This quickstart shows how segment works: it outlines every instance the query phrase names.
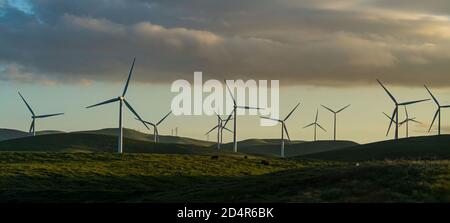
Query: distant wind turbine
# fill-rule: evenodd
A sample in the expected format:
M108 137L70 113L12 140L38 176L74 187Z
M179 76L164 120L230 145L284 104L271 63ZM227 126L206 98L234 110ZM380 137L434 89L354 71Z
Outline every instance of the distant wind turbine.
M172 112L173 111L169 111L164 117L155 124L145 120L142 121L147 124L152 126L154 130L154 142L159 142L159 134L157 126L158 127ZM140 120L136 118L136 120L140 121L142 120Z
M225 80L226 87L233 101L233 110L232 114L234 115L233 119L234 123L233 130L233 136L234 152L238 152L236 136L237 136L237 109L243 109L247 110L252 109L260 110L262 109L258 107L242 106L238 106L236 100L233 95L233 94L230 89Z
M406 106L405 107L405 111L406 115L405 120L401 121L403 122L398 123L391 117L385 113L383 111L383 114L391 121L389 122L395 123L399 127L405 124L406 130L406 138L410 137L409 136L409 122L414 122L419 124L423 124L421 122L417 121L415 117L413 118L409 118L409 117ZM390 131L391 125L389 125L386 135L387 137Z
M302 128L306 128L314 125L314 141L317 141L317 126L322 129L322 130L326 132L326 131L318 122L318 108L316 114L315 119L316 120L312 123Z
M409 118L408 112L406 106L404 106L405 110L406 117L404 121L400 122L399 125L400 126L404 124L405 124L406 128L406 138L410 137L409 136L409 122L414 122L419 124L423 124L421 122L414 120L417 118L413 117L415 118Z
M119 116L118 143L117 152L122 154L123 150L123 125L122 121L123 115L123 103L125 103L126 107L142 122L147 129L149 129L145 122L144 122L138 114L133 108L127 101L125 97L133 70L135 62L135 57L134 59L128 76L122 95L117 97L117 98L110 99L87 107L85 108L90 108L98 106L115 102L119 102Z
M404 106L417 103L427 101L431 99L426 99L411 101L399 103L395 98L380 81L377 78L377 81L382 87L386 92L394 103L395 105L395 107L393 111L391 121L389 127L389 129L394 120L394 116L395 118L395 122L398 123L399 123L398 118L398 107L403 105ZM395 139L398 139L398 125L396 125L395 132Z
M209 132L210 133L216 129L217 129L217 147L219 150L222 143L223 133L223 131L224 129L232 133L232 132L230 129L226 128L226 125L230 119L232 114L230 114L226 120L224 120L219 116L221 115L216 114L218 119L217 125L215 126L206 133L204 134L209 136ZM222 123L225 122L225 124Z
M332 113L333 113L334 117L334 141L336 141L336 118L338 113L344 110L350 106L350 104L346 106L337 111L335 111L331 109L330 108L323 105L320 105L323 107L328 110Z
M438 135L442 134L441 133L441 108L450 108L450 105L441 105L435 97L427 87L425 84L424 86L429 93L433 99L437 106L438 107L434 116L431 124L429 128L428 132L430 132L436 118L438 115Z
M43 115L35 115L35 114L31 107L24 98L21 94L22 93L18 92L19 95L25 104L32 115L31 117L32 119L31 125L29 131L30 135L31 134L31 132L34 137L36 134L36 130L35 132L36 126L36 119L38 119L50 117L55 116L62 115L65 113L59 113Z
M286 135L289 141L291 141L289 135L285 122L292 114L297 108L300 104L299 102L288 114L285 118L281 120L279 119L275 119L268 117L262 117L260 118L276 121L280 123L281 123L281 157L283 158L285 157L285 153L284 144L285 146L284 137L284 133L286 133Z

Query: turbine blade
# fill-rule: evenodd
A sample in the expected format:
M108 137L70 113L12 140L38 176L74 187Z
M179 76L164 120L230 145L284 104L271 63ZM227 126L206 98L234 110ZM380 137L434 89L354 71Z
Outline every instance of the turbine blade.
M33 131L35 123L35 120L33 119L30 126L29 130L29 134L30 133Z
M336 113L338 113L344 110L350 106L350 104L346 106L337 111Z
M392 115L390 119L391 120L388 128L386 136L389 134L390 129L392 125L392 123L396 123L394 124L398 125L394 119L394 115L395 116L397 112L397 108L395 108Z
M237 108L246 109L254 109L261 110L263 109L258 107L244 106L236 106Z
M213 131L220 126L218 125L217 125L214 127L206 133L204 134L206 135Z
M172 112L171 110L170 112L165 115L158 123L155 124L158 125L164 121Z
M152 123L144 120L141 120L147 124L152 126L155 127L155 124ZM135 120L140 121L142 121L137 118L135 118Z
M439 107L440 105L439 103L433 94L431 92L425 84L424 86L435 102Z
M227 83L226 84L226 80L224 80L225 83L228 91L233 101L234 105L236 105L236 101L233 95L233 94L230 89Z
M283 121L286 121L292 114L297 108L300 104L299 102L291 111L284 119Z
M133 70L136 58L134 58L133 61L131 68L129 72L129 74L123 91L122 97L124 97L127 91L129 83Z
M97 104L92 105L85 108L90 108L95 107L97 106L106 104L118 101L121 99L118 98L115 98L111 99L101 102Z
M303 127L304 128L310 127L311 126L317 123L312 123L308 125Z
M333 113L334 113L336 112L331 109L323 105L320 105L323 107Z
M315 123L317 123L318 119L318 108L316 112Z
M281 123L284 121L276 119L275 119L268 117L263 117L261 116L260 118L269 120L276 121Z
M408 113L407 108L408 107L404 106L406 117L407 120L409 117Z
M391 122L391 119L394 123L395 122L390 116L383 112L383 113Z
M26 105L29 110L32 114L34 117L35 115L35 114L31 107L24 98L19 91L18 93L22 99L23 101Z
M227 118L224 125L222 126L225 127L226 126L229 121L229 119L230 121L233 114L233 112L231 112L229 116Z
M233 131L225 127L222 127L222 129L224 129L230 132L231 133L233 133Z
M450 108L450 105L443 105L445 106L440 106L440 108Z
M412 119L408 120L419 124L424 124L422 122Z
M397 102L393 95L389 92L385 86L377 79L378 82L386 92L389 96L394 102L396 105L397 103Z
M431 100L429 99L421 99L423 100L418 100L406 102L400 103L397 105L408 105L417 103Z
M287 128L285 124L283 124L283 128L287 136L289 141L291 141Z
M124 100L125 104L130 111L139 119L139 122L140 120L149 131L149 127L147 125L138 114L128 102L124 99L123 102Z
M440 109L437 109L437 110L434 116L431 124L429 128L428 132L430 132L435 120L438 115L440 111Z
M35 116L35 118L43 118L55 116L62 115L65 113L57 113L53 114L41 115Z
M328 132L318 123L315 124L323 130L323 131Z

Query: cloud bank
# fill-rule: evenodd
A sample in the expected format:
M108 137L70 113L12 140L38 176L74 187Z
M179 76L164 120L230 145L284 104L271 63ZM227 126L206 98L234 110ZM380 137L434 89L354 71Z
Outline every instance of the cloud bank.
M450 5L444 0L423 1L417 0L399 1L375 0L280 0L249 0L245 1L229 0L156 1L136 0L63 1L51 0L20 1L0 0L0 80L53 83L62 82L123 81L133 57L137 57L136 80L143 82L169 82L181 78L191 78L194 71L203 71L208 78L225 79L280 79L280 84L312 84L336 86L355 86L373 83L376 77L393 84L411 86L425 83L435 86L450 87L449 73L450 69Z

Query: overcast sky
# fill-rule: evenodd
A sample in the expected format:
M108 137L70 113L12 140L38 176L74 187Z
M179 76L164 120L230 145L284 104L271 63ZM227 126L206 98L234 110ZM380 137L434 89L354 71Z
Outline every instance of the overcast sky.
M109 98L108 89L117 89L119 93L133 57L138 57L133 82L144 85L135 90L142 94L152 85L152 94L166 95L165 101L160 103L170 105L169 83L181 78L191 79L194 71L203 71L205 78L228 79L279 79L285 96L292 96L292 92L299 93L298 98L288 98L282 106L282 111L288 111L290 106L299 101L311 102L308 115L313 115L324 97L339 106L351 103L351 99L362 103L367 99L347 97L341 102L323 95L345 96L353 92L370 95L378 94L380 106L374 113L379 118L373 125L386 120L380 115L382 111L390 112L392 108L388 98L376 84L375 78L381 79L404 94L399 96L408 99L429 97L422 87L425 83L440 90L440 96L444 101L450 85L450 3L446 0L255 0L172 0L168 1L132 0L83 0L71 1L49 0L0 0L0 82L12 92L1 91L6 95L13 95L15 104L17 87L33 93L46 91L58 99L72 97L74 102L84 105ZM67 93L69 85L76 92L96 89L96 93L87 99L79 99ZM428 109L417 115L429 123L434 111L430 103ZM381 138L383 134L371 139L358 131L360 141L369 141ZM209 124L205 122L203 128L190 136L200 138ZM75 124L65 123L65 130L73 130L83 128ZM295 86L311 87L302 96ZM373 131L378 133L386 128L384 123ZM242 132L245 137L251 137L251 128ZM351 120L355 126L364 120ZM154 113L165 113L165 108ZM13 128L12 123L2 123ZM116 125L113 119L109 124ZM277 127L272 133L278 133Z

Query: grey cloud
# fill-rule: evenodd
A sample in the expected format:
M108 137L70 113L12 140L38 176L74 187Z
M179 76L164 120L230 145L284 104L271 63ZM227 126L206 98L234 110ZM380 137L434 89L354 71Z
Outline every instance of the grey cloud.
M442 87L450 85L447 73L450 67L450 46L447 42L450 38L450 21L441 15L432 15L433 10L420 11L381 1L318 1L308 0L300 1L286 0L277 2L266 0L238 1L234 0L208 1L198 0L188 1L125 1L121 0L101 1L62 1L38 0L33 2L34 15L28 15L7 7L7 14L0 19L0 67L6 67L0 74L0 79L21 81L25 78L17 78L17 73L25 73L27 78L60 82L76 82L88 80L114 81L123 79L134 56L138 58L136 79L146 82L165 82L181 78L191 78L193 71L202 71L210 78L231 78L280 79L282 84L320 84L337 86L373 83L376 77L398 85L420 85L424 82ZM16 72L16 78L10 71L18 68L27 72Z

